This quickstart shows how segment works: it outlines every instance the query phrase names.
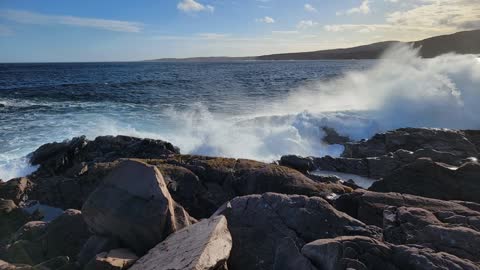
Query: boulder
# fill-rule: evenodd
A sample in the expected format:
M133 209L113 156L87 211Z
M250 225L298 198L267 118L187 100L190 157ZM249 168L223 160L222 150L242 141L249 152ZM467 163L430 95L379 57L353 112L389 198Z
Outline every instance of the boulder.
M313 158L309 157L304 158L296 155L285 155L287 156L282 156L279 162L280 165L292 168L297 170L303 173L306 173L317 169L313 161Z
M131 251L127 249L116 249L98 254L85 266L84 270L119 270L128 269L137 261L138 257Z
M44 235L47 229L48 223L43 221L30 221L25 224L21 227L19 229L12 237L11 241L15 242L16 241L22 240L33 241L37 240L43 235Z
M225 217L221 215L209 219L205 219L193 225L187 227L172 234L165 240L152 249L132 266L130 270L185 270L189 269L194 270L216 270L227 269L226 264L229 257L232 246L232 238L227 226L227 221Z
M82 213L78 210L68 209L60 216L47 225L39 222L30 222L24 225L14 236L11 243L7 248L5 254L5 258L8 262L35 265L57 257L63 257L67 256L71 258L75 258L90 235L88 228L83 220Z
M72 209L68 209L61 215L48 224L45 234L41 238L45 256L48 259L61 256L67 256L71 258L75 258L91 234L85 222L81 211Z
M121 245L115 239L104 237L97 235L92 235L85 243L77 257L77 261L80 266L84 266L94 258L98 254L112 250L117 248Z
M338 133L335 129L328 127L324 126L326 127L322 127L322 129L325 134L324 138L323 136L323 141L328 144L340 144L342 145L346 143L351 141L349 137L340 135Z
M0 180L0 198L4 199L11 200L17 204L18 204L26 199L25 198L26 194L31 187L32 183L27 178L24 177L20 178L16 178L6 182L1 182Z
M435 162L427 158L421 158L410 164L406 165L386 176L383 180L375 182L368 190L383 192L395 192L404 193L445 200L458 200L465 201L480 202L480 180L480 164L475 162L466 163L458 168Z
M437 251L443 251L454 255L458 257L480 262L480 232L472 228L468 227L468 224L459 224L445 223L441 221L431 212L425 209L408 207L388 207L384 212L384 235L386 241L396 244L415 244L431 248Z
M266 193L261 195L252 195L236 198L224 205L217 211L216 215L225 215L228 221L228 227L233 237L233 247L229 262L229 269L286 269L286 266L294 264L294 262L306 262L299 251L305 243L321 238L345 235L363 235L381 237L379 228L369 226L345 214L334 209L328 202L321 198L296 195L286 195L271 193ZM303 263L304 269L311 269L311 264Z
M30 216L15 204L12 200L8 200L0 199L0 245L3 242L8 241L11 236L24 224L30 220Z
M418 207L430 211L440 220L445 223L462 224L480 231L480 205L474 203L450 201L446 201L435 199L421 197L412 195L395 193L381 193L362 190L357 190L349 194L341 195L335 202L335 206L338 210L346 213L353 217L358 219L368 224L382 227L384 219L383 213L385 209L391 206L399 207L403 206L408 207Z
M138 254L144 254L151 248L163 240L170 234L195 222L182 207L172 199L161 173L153 166L134 160L125 160L118 165L89 197L84 204L82 210L86 222L94 233L118 239L124 243Z
M439 269L460 270L476 270L480 269L479 267L469 260L461 259L450 254L439 252L439 253L427 248L411 246L398 246L384 243L372 238L360 236L347 236L330 239L320 239L305 245L302 249L302 254L312 261L314 265L323 270L353 269L362 270L400 270L404 269L421 270Z
M338 172L354 174L369 177L369 170L368 165L365 159L347 158L335 158L328 156L318 158L314 158L314 163L317 168L321 170Z

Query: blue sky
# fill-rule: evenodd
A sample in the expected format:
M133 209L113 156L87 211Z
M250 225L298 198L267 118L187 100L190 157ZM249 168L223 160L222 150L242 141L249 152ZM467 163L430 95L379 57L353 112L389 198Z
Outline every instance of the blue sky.
M0 0L0 62L90 61L107 61L138 60L168 57L215 56L244 56L346 47L386 40L414 40L469 29L480 28L480 0L311 0L307 1L291 0L120 0Z

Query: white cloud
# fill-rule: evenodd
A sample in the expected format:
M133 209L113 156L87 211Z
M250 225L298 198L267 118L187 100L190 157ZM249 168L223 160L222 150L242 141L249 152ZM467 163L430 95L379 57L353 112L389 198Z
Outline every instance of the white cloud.
M304 9L309 12L317 12L317 9L310 4L309 5L308 3L304 5Z
M297 24L297 28L304 29L312 27L318 25L318 23L311 20L302 20Z
M362 0L362 2L360 5L360 6L352 8L344 12L344 11L337 12L336 15L338 16L346 14L348 15L355 14L368 14L371 12L370 7L370 0Z
M275 21L272 17L266 16L263 18L256 19L256 22L260 22L264 23L269 24L275 23Z
M442 29L459 30L473 29L480 28L480 3L476 0L421 0L422 4L416 5L412 8L404 11L398 11L387 15L386 19L388 23L396 25L411 26L418 26L436 28Z
M112 31L123 32L139 32L143 29L143 24L135 22L101 19L70 16L48 15L26 11L14 10L0 10L0 17L2 18L20 23L29 24L55 24L94 28Z
M184 12L196 12L205 11L214 12L215 8L213 6L209 5L204 5L194 0L181 0L177 5L177 9L178 9Z

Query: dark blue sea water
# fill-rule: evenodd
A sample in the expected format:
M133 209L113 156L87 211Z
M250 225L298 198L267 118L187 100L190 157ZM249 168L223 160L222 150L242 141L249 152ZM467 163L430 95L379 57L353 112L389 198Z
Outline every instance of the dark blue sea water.
M249 114L284 97L299 87L311 81L327 80L340 75L346 71L364 69L372 65L367 61L316 61L314 62L241 62L219 63L156 63L150 62L128 63L63 63L41 64L0 64L0 164L25 155L44 143L62 140L85 134L91 137L101 135L122 133L140 136L164 137L173 138L177 131L184 129L185 122L178 119L182 113L192 114L192 122L196 113L205 113L220 114L225 119Z
M101 135L115 135L120 134L168 140L181 148L181 152L269 160L273 160L284 154L317 155L338 154L342 149L323 145L322 140L324 134L320 127L326 125L333 126L342 133L357 139L366 137L377 131L400 126L468 126L479 123L476 111L480 81L480 62L476 57L458 56L441 57L431 60L419 59L414 53L403 50L395 61L289 61L267 62L187 63L140 62L136 63L62 63L40 64L0 64L0 180L23 174L32 169L26 166L24 157L44 143L63 140L82 135L92 138ZM377 110L375 114L363 115L362 111Z

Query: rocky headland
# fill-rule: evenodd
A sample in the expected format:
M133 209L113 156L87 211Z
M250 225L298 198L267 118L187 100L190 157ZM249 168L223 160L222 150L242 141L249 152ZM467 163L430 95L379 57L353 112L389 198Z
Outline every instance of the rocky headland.
M181 154L180 149L168 142L122 136L103 136L91 141L82 136L68 141L43 145L29 156L31 163L39 166L37 171L26 177L0 182L0 269L76 270L205 269L217 270L274 269L325 270L358 269L398 270L405 269L480 269L480 164L476 161L480 154L480 130L466 130L406 128L378 134L367 140L353 141L325 127L325 143L345 145L342 157L314 157L284 156L276 163L267 163L251 160ZM354 181L355 175L371 181L367 186Z

